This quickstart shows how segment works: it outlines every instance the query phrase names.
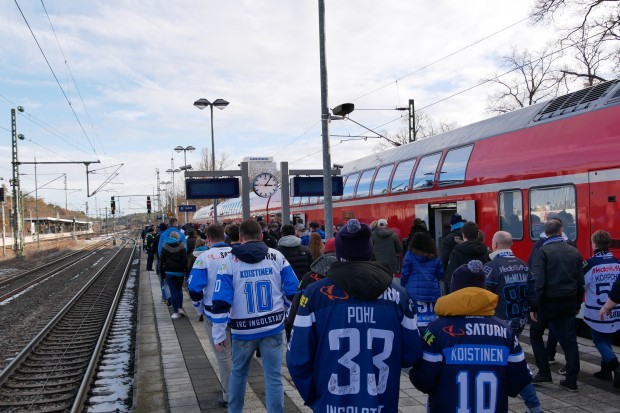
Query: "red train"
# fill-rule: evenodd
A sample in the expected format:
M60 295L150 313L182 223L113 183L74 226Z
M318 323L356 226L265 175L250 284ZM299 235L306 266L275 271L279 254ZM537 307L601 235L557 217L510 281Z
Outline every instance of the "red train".
M542 223L553 214L563 219L566 235L576 242L584 257L591 256L590 235L600 228L611 233L613 250L620 254L620 78L562 96L547 102L534 105L345 164L342 170L345 180L344 196L334 198L333 213L335 225L354 218L366 223L383 218L388 219L388 225L406 239L415 216L424 219L437 240L448 230L451 216L457 211L466 219L477 222L489 241L495 231L501 229L511 232L515 240L514 253L526 260L532 246L542 231ZM291 198L291 213L297 220L324 222L323 206L320 198ZM267 200L252 196L252 216L262 215L268 221L280 215L280 192ZM217 208L222 221L242 218L240 199L228 199Z

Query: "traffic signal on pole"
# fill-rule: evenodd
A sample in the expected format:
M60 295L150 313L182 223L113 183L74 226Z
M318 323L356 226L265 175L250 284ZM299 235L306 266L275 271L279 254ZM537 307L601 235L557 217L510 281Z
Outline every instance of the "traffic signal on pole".
M2 187L4 186L0 187L0 202L4 202L5 200L4 187Z
M115 213L115 200L113 195L111 198L111 214L114 215Z
M151 214L151 201L150 196L147 196L147 213L150 214Z

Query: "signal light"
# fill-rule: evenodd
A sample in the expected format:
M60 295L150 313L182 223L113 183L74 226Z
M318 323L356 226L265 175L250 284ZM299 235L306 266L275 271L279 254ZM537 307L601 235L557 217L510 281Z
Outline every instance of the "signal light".
M111 198L111 214L114 215L115 213L115 200L113 195Z
M151 201L150 196L147 196L147 213L150 214L151 214Z
M0 202L4 202L5 201L5 197L4 188L3 186L1 187L0 188Z

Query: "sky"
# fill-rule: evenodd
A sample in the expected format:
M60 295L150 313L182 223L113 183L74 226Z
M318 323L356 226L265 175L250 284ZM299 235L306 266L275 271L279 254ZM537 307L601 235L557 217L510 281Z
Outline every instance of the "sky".
M26 111L17 115L17 132L26 136L17 144L20 162L75 162L79 164L38 164L36 169L39 198L80 211L88 207L90 216L102 215L112 195L137 195L122 199L123 213L145 212L145 195L157 193L157 168L162 182L173 179L165 170L184 165L183 153L174 152L175 146L194 146L198 150L186 153L188 163L197 168L203 148L211 148L210 109L201 111L192 105L197 98L224 99L231 103L223 110L214 109L215 157L227 156L231 170L247 156L272 156L277 163L289 162L289 169L322 169L322 155L318 1L300 0L163 1L121 0L99 1L45 0L0 1L0 174L7 189L11 178L11 109L21 105ZM435 119L451 121L463 126L491 116L484 110L491 87L483 86L452 96L479 83L483 77L502 72L501 57L514 49L539 48L556 36L549 26L532 26L527 19L532 2L508 0L485 1L325 0L326 51L329 108L351 101L356 107L350 118L382 133L393 133L406 127L405 113L393 110L415 99L416 107ZM377 139L357 140L331 136L331 162L341 164L369 154L377 143ZM360 135L367 131L349 121L331 121L331 135ZM35 195L35 169L33 164L20 165L22 191ZM85 162L90 162L88 180L88 198ZM182 184L182 177L176 173L177 191Z

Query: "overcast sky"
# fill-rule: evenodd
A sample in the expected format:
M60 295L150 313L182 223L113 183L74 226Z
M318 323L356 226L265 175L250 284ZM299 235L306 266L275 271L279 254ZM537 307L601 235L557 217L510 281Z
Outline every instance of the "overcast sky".
M224 111L214 110L215 155L228 154L231 169L245 156L273 156L277 162L288 161L291 168L322 168L321 146L318 2L310 0L152 1L124 0L100 1L51 0L37 1L17 0L0 2L0 174L7 186L11 177L10 110L20 104L26 111L17 117L17 128L27 139L19 142L19 161L101 161L89 167L99 171L89 176L91 194L122 163L118 178L87 200L85 165L38 165L37 170L39 187L66 172L70 208L83 210L88 201L90 216L107 205L112 194L150 194L156 191L156 167L162 172L159 180L168 180L172 156L177 167L183 164L183 154L174 153L173 147L193 145L199 150L187 154L187 163L198 165L201 149L211 147L209 110L200 111L192 105L197 98L224 99L231 103ZM499 57L509 53L512 47L534 49L555 38L553 31L521 22L528 14L532 2L508 0L432 1L386 0L325 0L329 107L352 101L358 109L392 109L407 105L408 98L415 98L416 106L432 117L465 125L489 117L484 111L489 87L480 87L441 102L445 98L477 84L484 77L501 70ZM395 110L357 110L350 117L368 127L392 134L406 125ZM344 142L332 136L332 162L344 163L370 153L377 140ZM63 177L39 189L39 196L64 206ZM349 121L332 121L331 134L356 135L366 132ZM23 191L35 191L34 165L21 165ZM137 197L123 202L125 212L143 212L145 200ZM447 58L454 52L503 29L507 29Z

